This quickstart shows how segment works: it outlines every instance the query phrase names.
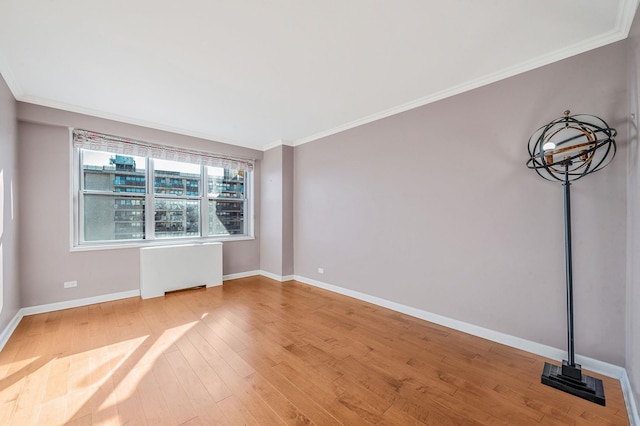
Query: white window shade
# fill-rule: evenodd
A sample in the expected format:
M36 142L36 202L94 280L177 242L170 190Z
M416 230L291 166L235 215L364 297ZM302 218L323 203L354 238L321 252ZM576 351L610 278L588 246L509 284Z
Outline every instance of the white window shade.
M77 148L109 152L119 154L145 157L198 164L235 170L253 171L254 165L254 160L229 157L218 154L150 143L78 129L73 129L73 145Z

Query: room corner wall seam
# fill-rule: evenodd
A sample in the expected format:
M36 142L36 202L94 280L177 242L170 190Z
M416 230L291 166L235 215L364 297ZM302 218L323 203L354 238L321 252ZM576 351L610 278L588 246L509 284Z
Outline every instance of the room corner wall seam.
M622 377L620 378L620 382L623 394L623 395L629 418L630 425L640 425L640 416L633 392L628 372L624 369Z
M7 325L0 333L0 351L2 351L8 341L17 327L24 316L24 307L18 311L12 319Z
M252 270L254 271L249 271L238 273L223 275L223 284L225 280L226 281L232 280L249 277L254 276L261 275L261 271L259 270Z
M295 276L293 275L281 276L283 275L274 274L267 271L261 270L260 271L259 275L261 275L274 280L277 281L282 282L289 281L295 279Z

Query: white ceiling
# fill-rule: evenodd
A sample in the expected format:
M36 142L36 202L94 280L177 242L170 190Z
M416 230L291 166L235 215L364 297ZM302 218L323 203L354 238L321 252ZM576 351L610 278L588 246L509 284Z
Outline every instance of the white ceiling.
M640 0L270 0L108 0L0 0L0 71L18 100L263 150L278 143L296 145L455 94L625 38Z

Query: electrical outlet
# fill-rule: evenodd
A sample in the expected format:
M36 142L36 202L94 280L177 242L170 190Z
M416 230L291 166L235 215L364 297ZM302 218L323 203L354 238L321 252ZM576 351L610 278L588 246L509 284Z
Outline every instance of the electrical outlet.
M320 274L324 274L324 268L318 268L318 273Z
M64 282L64 288L72 288L77 287L77 281L67 281L69 282Z

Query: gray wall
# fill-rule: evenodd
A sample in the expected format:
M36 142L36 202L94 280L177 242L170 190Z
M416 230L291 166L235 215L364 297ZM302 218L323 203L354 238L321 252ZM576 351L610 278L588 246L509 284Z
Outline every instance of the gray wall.
M282 145L264 152L261 172L261 213L260 220L261 224L260 253L260 269L276 275L282 275L282 237L283 233L282 222Z
M629 144L627 197L628 201L627 216L627 299L626 311L627 315L626 345L626 366L638 406L640 406L640 219L640 151L638 135L638 119L640 113L640 24L637 14L629 37L627 41L628 51L629 105L630 115L635 115L635 121L629 120Z
M608 168L573 185L574 266L577 353L618 365L625 364L625 311L627 92L624 43L618 43L460 95L296 147L295 152L294 226L295 274L559 348L566 348L562 185L544 181L525 167L528 138L538 127L562 115L564 109L601 116L619 130L619 155ZM324 275L317 274L318 267L324 268Z
M283 166L282 173L283 196L282 205L283 232L282 237L283 244L282 247L283 253L282 276L294 275L294 230L293 232L294 214L294 147L283 146L282 159Z
M19 280L18 257L18 218L20 217L17 203L19 195L17 173L17 136L16 113L16 102L2 76L0 76L0 174L1 178L0 183L0 292L2 292L2 305L0 309L0 330L4 330L21 307Z
M293 151L293 147L287 146L278 146L264 152L264 157L262 163L262 169L261 198L262 206L260 219L261 225L260 269L279 276L287 276L293 274Z
M20 262L22 305L26 307L139 289L139 252L136 248L79 252L70 252L70 170L71 152L68 127L76 127L144 140L239 156L262 159L262 152L160 131L18 102L19 138L21 227ZM260 242L256 240L223 243L223 273L227 275L260 269ZM260 165L255 170L255 217L259 217L260 201ZM63 281L78 280L78 288L63 289ZM257 236L259 234L259 223L255 223Z

